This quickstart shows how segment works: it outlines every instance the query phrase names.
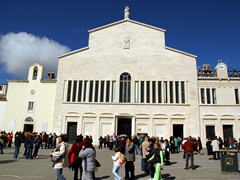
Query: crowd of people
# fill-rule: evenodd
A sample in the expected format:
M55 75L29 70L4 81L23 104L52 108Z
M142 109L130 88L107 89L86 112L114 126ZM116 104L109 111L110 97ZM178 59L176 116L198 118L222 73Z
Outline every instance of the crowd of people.
M191 137L184 138L171 136L169 139L165 139L157 137L150 137L146 135L122 136L117 136L114 134L112 135L100 136L98 140L99 144L98 149L107 148L110 150L114 150L115 154L111 157L113 161L113 165L112 172L116 180L122 179L118 172L122 165L124 164L125 172L124 178L132 180L135 179L135 165L134 163L137 155L141 156L141 169L145 175L149 175L149 180L162 180L161 171L164 165L171 165L170 158L171 154L180 153L181 149L185 160L185 165L184 169L195 169L194 162L194 154L202 155L201 151L203 147L200 137L197 138ZM21 145L25 147L23 156L27 159L38 158L38 151L40 148L47 149L52 149L50 155L53 162L53 166L56 171L56 175L59 180L65 180L63 173L63 168L66 167L71 168L74 172L74 179L88 180L95 179L95 169L101 165L96 159L96 151L93 145L93 140L91 136L76 135L75 141L69 149L69 147L66 133L58 136L54 133L47 134L43 133L17 132L13 135L11 132L7 133L2 130L0 137L0 150L3 155L3 148L11 148L14 142L14 153L13 157L17 159ZM209 137L206 144L208 158L217 160L221 158L219 152L221 148L227 148L240 149L240 137L239 141L231 138L226 138L223 140L219 137L215 136L213 140Z

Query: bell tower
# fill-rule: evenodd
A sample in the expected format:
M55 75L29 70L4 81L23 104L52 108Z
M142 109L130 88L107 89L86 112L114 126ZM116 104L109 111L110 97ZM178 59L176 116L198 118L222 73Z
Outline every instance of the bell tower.
M218 78L228 78L228 69L226 64L221 61L223 60L218 60L218 63L216 67L215 66L216 73Z
M28 78L29 81L40 80L42 80L44 77L44 70L43 66L42 66L37 63L34 64L29 67Z

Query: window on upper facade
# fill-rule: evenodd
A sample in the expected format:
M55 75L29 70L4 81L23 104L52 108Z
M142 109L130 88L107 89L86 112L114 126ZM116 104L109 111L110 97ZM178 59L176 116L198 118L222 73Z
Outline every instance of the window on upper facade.
M185 82L181 82L181 89L182 101L183 105L185 102Z
M214 87L212 90L212 100L213 104L217 104L216 90Z
M150 103L150 81L147 81L146 88L146 92L147 94L146 93L147 97L147 103Z
M67 94L67 102L70 102L71 98L71 93L72 85L72 81L68 81Z
M235 89L235 98L236 104L240 104L239 99L239 90L237 89Z
M206 89L207 99L207 104L211 104L210 91L210 89L208 88Z
M158 81L158 92L157 90L158 94L158 103L162 103L162 82L160 81Z
M125 72L126 73L122 73L120 77L120 83L119 98L119 102L130 102L131 100L131 75L129 73Z
M99 86L99 81L95 81L95 95L94 99L95 97L94 102L98 102L98 98Z
M77 85L77 81L73 81L73 89L72 102L75 102L76 100L76 95Z
M170 87L170 103L173 103L173 82L171 80L169 85Z
M104 87L105 81L101 81L101 86L100 91L101 89L100 94L100 102L104 102Z
M34 102L30 101L29 103L28 101L28 111L33 111L34 109Z
M205 89L203 88L200 89L201 97L201 103L204 104L205 104Z
M92 102L93 100L93 81L90 81L89 94L89 101L87 102Z
M156 81L153 81L152 84L152 103L156 103Z
M144 97L145 90L144 92L145 82L143 81L141 81L141 101L139 102L144 103L145 102L144 99L145 95Z
M179 103L179 82L175 82L175 95L176 103Z
M110 81L107 81L106 84L106 98L105 102L109 102L110 100Z
M4 90L3 89L3 86L0 86L0 91Z

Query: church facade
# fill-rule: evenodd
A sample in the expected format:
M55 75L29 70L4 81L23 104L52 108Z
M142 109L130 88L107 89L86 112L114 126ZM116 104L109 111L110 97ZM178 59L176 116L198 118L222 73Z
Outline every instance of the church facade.
M167 138L172 135L181 137L192 136L200 136L204 139L208 136L217 135L223 137L229 136L240 137L240 108L239 101L240 77L229 77L227 65L220 61L212 71L209 66L205 66L201 69L197 69L196 60L197 56L165 46L165 30L132 20L125 16L125 19L89 31L89 43L87 47L59 56L58 75L57 79L52 132L68 134L70 141L74 138L76 132L85 135L92 135L95 144L97 144L99 135L115 134L119 135L124 134L131 135L139 133L147 133L151 136L157 136Z

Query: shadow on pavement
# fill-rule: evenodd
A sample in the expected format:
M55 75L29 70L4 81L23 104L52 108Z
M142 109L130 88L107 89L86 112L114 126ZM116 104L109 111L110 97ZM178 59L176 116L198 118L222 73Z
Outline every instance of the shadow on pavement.
M100 180L109 178L111 176L104 176L100 177L96 177L95 180Z
M146 174L137 174L139 175L135 175L135 179L143 178L150 175Z
M162 174L162 179L167 180L175 180L177 178L173 176L173 177L168 173L166 174Z
M6 164L16 162L18 160L2 160L1 159L0 164Z

